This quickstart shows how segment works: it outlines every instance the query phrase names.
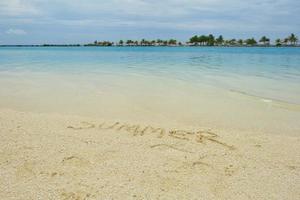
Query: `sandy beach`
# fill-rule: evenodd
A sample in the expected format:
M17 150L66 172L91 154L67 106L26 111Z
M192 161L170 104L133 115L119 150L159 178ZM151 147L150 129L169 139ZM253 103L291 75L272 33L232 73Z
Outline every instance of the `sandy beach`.
M62 199L66 200L101 199L266 199L285 199L294 200L300 198L300 136L270 135L262 133L225 131L195 127L174 127L163 124L144 124L137 121L107 121L97 118L89 118L72 115L52 114L14 111L10 109L0 109L0 199Z
M0 200L300 200L300 0L254 0L250 1L236 0L192 0L188 1L120 0L105 1L87 0L0 0Z

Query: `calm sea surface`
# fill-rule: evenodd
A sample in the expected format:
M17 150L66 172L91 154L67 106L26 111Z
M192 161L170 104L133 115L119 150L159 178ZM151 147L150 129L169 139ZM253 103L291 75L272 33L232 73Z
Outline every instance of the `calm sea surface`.
M210 85L227 90L239 92L248 95L258 96L267 99L282 101L295 104L300 104L300 48L225 48L203 47L199 48L193 47L92 47L66 48L62 47L56 48L52 47L42 48L37 47L31 48L10 48L0 48L0 79L12 73L35 73L69 75L75 74L88 77L87 76L92 75L100 78L105 75L110 75L117 78L122 77L141 76L144 80L150 77L156 77L163 81L164 78L176 80L196 85L203 84Z
M26 111L78 115L93 117L109 121L128 121L139 124L156 124L162 127L205 127L225 130L232 129L240 131L263 132L300 135L300 48L232 48L196 47L81 47L59 48L49 47L45 48L35 47L33 48L0 48L0 108Z

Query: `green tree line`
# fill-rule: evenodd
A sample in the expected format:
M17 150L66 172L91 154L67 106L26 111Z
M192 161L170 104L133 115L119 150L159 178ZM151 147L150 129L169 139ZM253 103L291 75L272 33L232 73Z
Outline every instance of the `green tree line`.
M190 44L197 46L197 45L210 46L255 46L260 45L265 46L269 46L271 41L268 37L264 36L261 37L258 41L252 37L244 40L242 39L234 39L236 38L231 39L227 39L225 40L222 35L221 35L216 38L211 34L207 35L203 35L199 36L196 35L190 38L189 43ZM281 39L280 38L276 39L274 44L277 46L287 45L291 45L293 46L297 45L298 39L296 35L292 33L292 34L285 38Z
M149 40L143 39L139 41L137 40L121 40L115 43L108 41L96 41L93 43L87 44L84 46L184 46L182 45L189 46L271 46L271 40L267 36L263 36L258 40L252 37L245 39L236 39L234 38L230 39L226 39L221 35L216 37L212 34L208 35L196 35L192 37L185 43L180 42L175 39L161 40L163 39ZM292 33L287 37L281 39L279 38L274 41L272 45L279 46L296 46L298 42L298 37Z

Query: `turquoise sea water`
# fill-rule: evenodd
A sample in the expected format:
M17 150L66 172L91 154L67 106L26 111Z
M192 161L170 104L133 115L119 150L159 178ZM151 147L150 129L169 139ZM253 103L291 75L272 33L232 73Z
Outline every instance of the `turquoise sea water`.
M54 47L26 47L22 48L18 47L6 47L0 49L0 79L7 75L7 73L37 73L37 72L62 75L66 74L70 75L74 74L81 75L91 75L98 76L100 80L102 75L109 75L117 77L122 77L141 76L144 80L148 77L155 77L172 79L196 85L207 84L215 87L238 92L249 95L296 104L300 104L300 48L245 48L187 47L72 47L74 48Z

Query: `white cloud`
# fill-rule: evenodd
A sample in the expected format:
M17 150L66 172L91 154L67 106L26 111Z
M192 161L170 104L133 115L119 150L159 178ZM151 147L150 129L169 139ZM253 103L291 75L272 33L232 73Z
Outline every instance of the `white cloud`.
M231 12L239 12L240 15L244 11L252 11L267 14L275 14L275 12L287 12L285 8L290 8L288 9L296 8L300 6L299 0L247 0L249 1L241 0L166 0L109 0L105 1L93 0L88 0L84 1L80 0L52 0L51 5L56 5L55 8L60 7L64 10L70 10L79 13L93 13L97 12L99 13L104 12L111 13L128 14L146 16L158 16L163 17L179 15L187 15L193 12L210 12L214 13Z
M6 32L6 34L17 35L26 35L27 33L27 32L21 29L8 29Z
M182 34L204 34L208 32L217 34L242 35L264 34L283 35L291 32L300 35L300 0L187 0L0 0L0 26L2 30L9 29L15 27L26 30L30 30L31 36L38 32L44 37L49 36L49 38L63 38L72 31L84 32L89 34L108 35L112 32L112 29L121 31L125 29L129 32L123 37L130 37L133 32L144 31L148 33L171 35L182 32ZM26 32L12 30L8 30L6 34L24 35Z
M92 21L93 20L110 20L115 19L127 21L134 20L137 22L141 21L142 19L155 21L156 20L160 22L164 20L175 21L184 21L189 22L194 19L199 19L204 20L211 19L213 20L217 18L221 20L225 17L231 17L231 21L241 21L246 19L255 23L263 21L260 20L274 19L274 17L288 17L296 14L300 12L300 1L298 0L235 0L146 0L107 0L105 1L93 0L8 0L0 0L0 16L12 17L11 16L31 17L38 21L43 19L64 20Z
M39 13L39 11L34 5L35 1L33 0L0 0L0 16L15 16L30 15L34 15Z

